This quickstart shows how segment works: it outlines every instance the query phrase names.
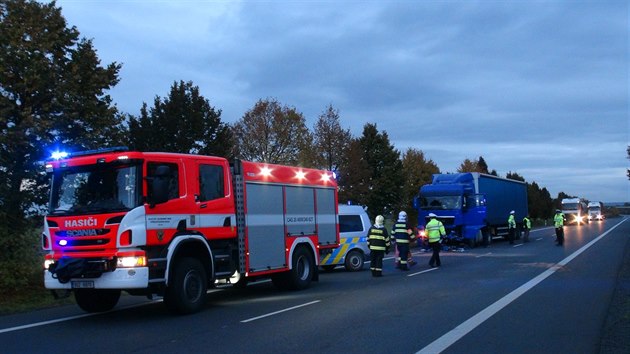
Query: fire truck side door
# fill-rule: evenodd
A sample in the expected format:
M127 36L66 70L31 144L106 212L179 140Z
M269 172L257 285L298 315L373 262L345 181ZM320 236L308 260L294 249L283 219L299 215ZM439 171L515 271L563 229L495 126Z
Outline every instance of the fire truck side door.
M198 160L196 169L198 173L195 195L198 222L197 229L201 232L208 238L219 238L232 237L236 236L234 205L228 173L229 169L226 162L215 162Z

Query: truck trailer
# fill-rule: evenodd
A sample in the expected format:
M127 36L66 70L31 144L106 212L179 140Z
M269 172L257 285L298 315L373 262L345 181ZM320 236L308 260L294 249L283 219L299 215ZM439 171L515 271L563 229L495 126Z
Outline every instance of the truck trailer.
M433 212L443 224L447 230L448 238L455 241L468 243L472 247L484 242L489 242L493 237L502 236L507 237L508 231L508 218L511 211L515 211L515 217L519 231L522 226L522 220L528 213L527 187L525 182L479 173L470 173L444 174L434 174L432 183L421 187L418 195L414 200L414 206L418 211L418 229L423 230L428 220L428 215Z
M241 286L252 280L269 277L278 288L300 290L318 278L318 264L323 253L330 252L339 246L337 207L337 185L332 173L328 171L235 160L231 162L224 158L198 155L128 151L124 148L111 148L74 154L47 162L46 169L52 176L49 210L45 218L41 244L44 251L44 283L48 290L73 292L77 303L86 312L108 311L117 304L122 291L151 298L160 296L171 311L184 314L203 309L208 287L233 279Z

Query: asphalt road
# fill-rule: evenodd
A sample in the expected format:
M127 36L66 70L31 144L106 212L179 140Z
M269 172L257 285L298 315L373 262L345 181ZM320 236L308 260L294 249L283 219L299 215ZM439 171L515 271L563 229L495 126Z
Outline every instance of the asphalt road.
M505 241L495 242L488 248L478 248L461 252L442 252L442 268L428 269L428 253L415 254L417 264L408 273L394 269L391 257L385 262L384 278L372 278L368 270L352 274L339 268L331 273L322 273L319 281L306 290L298 292L279 292L268 282L252 284L245 289L216 289L210 293L207 309L195 315L179 317L170 315L160 302L125 295L115 311L96 315L85 314L73 306L0 317L0 353L69 353L79 352L102 353L188 353L192 352L235 353L496 353L599 353L605 324L630 231L630 223L621 219L612 219L601 223L565 228L565 247L554 246L553 228L532 231L529 243L510 245Z

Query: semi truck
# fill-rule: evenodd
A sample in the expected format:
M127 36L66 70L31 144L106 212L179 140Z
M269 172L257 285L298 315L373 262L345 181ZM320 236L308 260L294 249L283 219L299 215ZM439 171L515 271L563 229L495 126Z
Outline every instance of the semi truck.
M330 252L339 246L337 185L332 173L328 171L227 159L219 157L182 154L129 151L125 148L110 148L60 156L46 163L46 170L52 176L49 210L45 217L42 238L45 288L58 292L73 293L79 307L88 312L108 311L117 304L122 291L135 295L162 297L167 307L174 312L183 314L197 312L204 307L207 289L222 281L236 280L238 285L263 278L271 278L273 284L282 289L305 289L318 277L318 263L323 253Z
M567 225L581 225L589 222L587 204L582 198L566 198L561 200L561 206Z
M587 206L588 210L588 220L593 220L602 221L604 218L603 203L599 201L591 201L593 202L589 202Z
M523 182L475 172L468 173L444 174L434 174L431 184L421 186L419 194L414 200L414 206L418 211L418 227L421 233L428 220L428 214L433 213L443 223L447 231L448 238L453 241L466 243L473 247L483 242L490 242L493 237L502 236L507 237L508 231L508 219L510 212L514 211L519 231L522 226L522 220L528 213L527 185Z

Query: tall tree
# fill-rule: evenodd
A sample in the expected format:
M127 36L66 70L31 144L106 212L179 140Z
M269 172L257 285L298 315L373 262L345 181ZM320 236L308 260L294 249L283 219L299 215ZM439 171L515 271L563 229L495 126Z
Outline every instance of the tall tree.
M342 129L340 122L339 111L330 104L320 116L314 127L314 151L315 167L336 171L344 162L345 153L349 147L352 137L349 129Z
M358 156L354 156L366 170L365 171L347 170L343 173L346 178L339 179L343 189L361 189L367 191L367 195L359 196L362 203L368 207L367 211L372 219L379 214L387 215L396 211L401 207L402 187L403 181L402 164L399 158L400 154L390 142L386 132L379 133L376 125L368 123L364 126L363 135L357 140L358 146L354 147L360 151L353 151Z
M370 193L370 184L372 172L364 156L363 149L358 137L357 139L352 139L347 150L344 153L345 157L340 168L337 173L338 177L339 195L339 202L344 204L347 203L366 206L368 202L368 197Z
M417 210L412 207L413 199L419 194L419 188L423 185L431 183L433 174L440 173L439 169L435 162L426 159L424 153L420 150L409 148L403 155L402 160L403 186L401 204L401 208L407 212L410 223L415 223L417 219Z
M507 173L506 176L507 179L517 180L518 181L525 182L525 178L521 176L517 173L515 172L511 172L511 171Z
M63 144L73 150L94 148L118 144L122 120L110 97L105 92L117 84L120 65L115 62L102 67L90 40L79 39L80 32L74 27L69 27L54 1L46 4L24 0L5 0L0 3L0 163L1 196L0 201L7 212L6 219L14 230L23 225L28 210L44 201L43 167L40 162L48 157L51 150Z
M222 156L227 157L231 150L231 132L228 125L221 121L221 111L212 107L209 101L200 94L199 87L190 82L179 81L172 84L168 97L163 99L158 96L154 99L153 107L148 111L146 103L142 105L140 117L131 117L129 122L130 138L130 144L133 148L145 151L149 150Z
M478 166L477 161L466 158L463 162L462 162L457 170L457 172L461 173L468 172L479 172L478 170Z
M265 99L257 102L251 110L247 111L241 119L233 125L235 156L247 160L283 164L304 164L306 147L311 142L311 135L306 125L304 116L293 107L283 106L275 99Z
M481 155L477 161L477 164L478 172L488 174L490 173L488 169L488 166L485 160Z

